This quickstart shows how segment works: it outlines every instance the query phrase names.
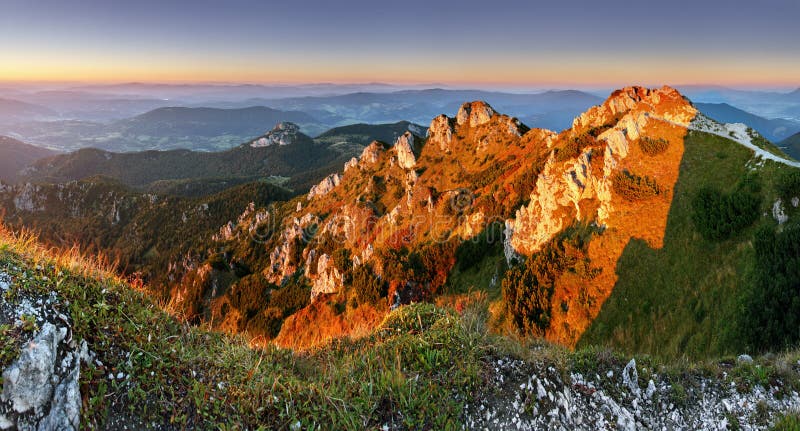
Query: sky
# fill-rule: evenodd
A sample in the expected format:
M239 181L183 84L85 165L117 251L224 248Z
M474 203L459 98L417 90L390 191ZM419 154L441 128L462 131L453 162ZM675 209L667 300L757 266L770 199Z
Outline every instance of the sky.
M676 0L657 2L644 0L474 1L393 0L387 1L286 0L282 1L136 0L0 0L0 81L159 82L240 82L263 83L340 82L442 83L451 85L575 87L672 84L714 84L745 87L797 87L800 83L800 0L761 0L757 2L734 2L727 0Z

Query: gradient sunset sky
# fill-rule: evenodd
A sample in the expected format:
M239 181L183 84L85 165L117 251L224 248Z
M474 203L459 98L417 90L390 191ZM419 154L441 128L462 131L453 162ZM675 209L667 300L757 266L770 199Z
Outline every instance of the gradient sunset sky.
M643 84L718 84L738 86L800 86L800 0L763 0L756 2L677 0L659 2L615 0L538 2L534 1L343 1L305 0L277 1L140 0L136 1L0 0L0 81L57 81L118 82L122 81L295 83L300 82L380 82L552 86L577 86Z

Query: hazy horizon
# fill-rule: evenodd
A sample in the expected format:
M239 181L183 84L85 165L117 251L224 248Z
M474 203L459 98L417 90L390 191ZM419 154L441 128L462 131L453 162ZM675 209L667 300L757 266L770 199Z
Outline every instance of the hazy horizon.
M167 87L245 87L243 86L286 88L321 87L343 88L354 87L356 91L364 91L356 87L385 87L387 91L418 90L427 90L440 89L457 91L462 90L493 91L515 93L537 93L551 91L563 91L574 90L588 92L602 92L630 86L640 86L648 88L658 88L665 86L680 88L711 89L723 89L745 91L792 92L800 89L800 81L795 85L790 84L778 85L757 84L745 85L723 85L715 83L650 83L632 82L618 86L606 85L588 85L579 83L555 85L537 84L520 85L497 83L471 83L453 84L442 82L424 82L414 83L385 81L365 82L304 81L292 82L246 81L148 81L144 80L74 81L36 81L4 80L0 79L0 92L4 89L37 91L111 89L115 87L140 86L144 88Z

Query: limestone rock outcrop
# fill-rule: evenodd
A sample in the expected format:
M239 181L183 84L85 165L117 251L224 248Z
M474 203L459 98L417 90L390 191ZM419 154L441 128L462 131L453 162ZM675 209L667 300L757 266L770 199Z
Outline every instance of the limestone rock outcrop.
M251 142L250 146L255 148L260 147L265 147L275 145L289 145L293 143L296 136L300 131L299 125L289 122L281 122L263 136Z
M364 148L359 159L359 166L366 166L371 165L377 163L380 157L384 150L382 144L376 141L374 141Z
M349 161L345 163L343 171L345 172L345 173L351 169L357 169L359 165L359 162L357 158L353 157Z
M335 266L330 256L326 254L322 254L317 261L317 267L316 276L314 279L311 292L311 300L313 301L321 294L334 293L342 286L342 277L339 270Z
M416 147L416 142L413 134L409 132L406 132L398 138L394 146L396 153L398 165L403 169L413 169L416 165L416 161L415 150L418 151Z
M320 220L317 216L311 213L307 213L300 218L293 217L288 225L282 231L278 240L278 245L274 248L270 254L270 266L265 273L266 278L273 283L278 284L282 283L285 278L293 274L301 263L292 259L293 253L298 253L298 247L301 251L305 246L306 239L304 236L308 227L319 224Z
M307 196L307 200L310 200L318 196L322 196L328 193L341 183L341 174L335 173L328 176L322 180L318 185L312 186Z
M453 139L453 123L451 119L443 114L433 119L428 129L428 142L437 145L440 150L444 152L452 151L450 145Z
M80 426L81 400L79 379L82 361L90 361L91 357L85 341L79 341L72 338L70 318L57 311L59 300L55 293L41 297L26 293L14 299L3 299L1 304L0 323L17 326L22 315L31 317L41 324L40 329L21 344L17 358L2 371L3 382L0 397L0 429L41 430L77 430ZM4 274L0 273L0 286L7 288L11 283Z
M473 101L475 102L466 103L461 106L457 114L456 119L457 124L460 126L466 125L472 127L476 127L489 122L496 113L494 109L487 103L482 101Z

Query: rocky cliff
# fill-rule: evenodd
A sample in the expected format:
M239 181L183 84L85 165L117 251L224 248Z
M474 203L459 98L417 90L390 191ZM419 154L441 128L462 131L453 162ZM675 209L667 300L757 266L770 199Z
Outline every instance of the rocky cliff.
M546 337L568 345L574 344L614 288L616 262L630 238L642 238L655 247L660 247L683 150L683 138L697 110L674 89L630 87L615 92L602 104L576 118L572 128L560 133L539 129L529 129L514 118L497 113L490 105L479 101L463 104L453 119L442 114L431 121L426 138L407 132L391 144L375 142L344 166L343 172L326 178L301 201L287 205L293 210L286 218L272 220L269 230L275 233L261 242L270 258L262 273L270 282L280 285L300 271L311 286L310 300L347 292L350 267L362 267L390 286L388 304L436 296L447 282L460 243L475 238L495 222L505 225L505 253L509 261L534 254L566 228L576 224L593 225L599 233L591 241L585 254L597 271L591 282L565 276L557 281L552 301L555 305ZM625 188L643 182L652 186L651 194ZM407 256L423 256L424 263L412 269ZM331 258L337 251L346 250L348 264ZM402 256L399 270L395 264L398 251ZM246 221L242 229L254 229Z
M557 286L552 300L568 306L554 309L550 327L547 332L549 338L568 345L573 345L597 313L616 283L616 264L624 248L632 238L644 239L653 248L661 247L675 184L678 179L685 135L691 122L697 113L693 106L675 90L667 87L656 90L633 87L615 91L604 104L589 110L574 121L572 130L558 138L578 143L568 157L560 157L561 151L553 151L539 176L528 205L522 206L506 224L510 248L520 255L531 255L566 227L576 222L592 223L603 231L589 244L588 257L600 271L588 286ZM658 192L646 197L625 195L621 183L626 178L649 178L657 184ZM572 306L580 289L589 289L588 295L593 297L593 306L585 307ZM660 151L656 152L647 149L650 142L662 142Z

